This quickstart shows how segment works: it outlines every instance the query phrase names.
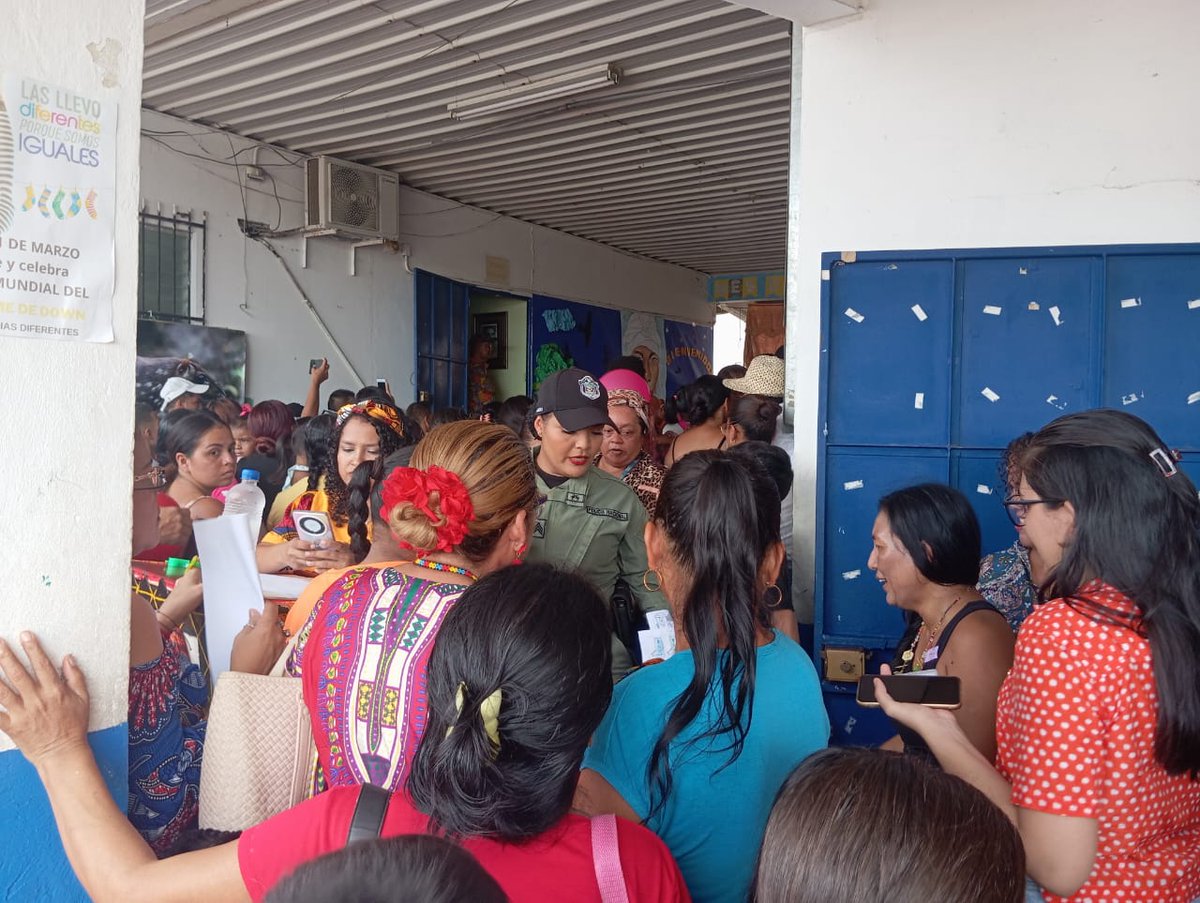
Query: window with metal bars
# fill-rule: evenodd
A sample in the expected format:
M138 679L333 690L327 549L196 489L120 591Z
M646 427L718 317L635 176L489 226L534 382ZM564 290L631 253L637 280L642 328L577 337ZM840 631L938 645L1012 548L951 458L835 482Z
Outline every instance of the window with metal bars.
M202 324L204 320L205 227L203 219L194 219L191 212L159 213L143 211L140 216L139 255L139 317L151 319L164 319Z

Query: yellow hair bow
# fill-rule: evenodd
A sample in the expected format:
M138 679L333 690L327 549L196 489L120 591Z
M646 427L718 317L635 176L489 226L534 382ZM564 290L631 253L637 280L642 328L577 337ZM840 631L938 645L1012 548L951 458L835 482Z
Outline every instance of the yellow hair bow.
M499 726L499 717L502 700L501 688L497 688L480 702L479 707L485 730L492 746L493 758L500 747ZM445 733L447 737L451 734L461 716L465 702L466 686L465 682L460 682L457 688L455 700L457 716L455 724L450 726Z

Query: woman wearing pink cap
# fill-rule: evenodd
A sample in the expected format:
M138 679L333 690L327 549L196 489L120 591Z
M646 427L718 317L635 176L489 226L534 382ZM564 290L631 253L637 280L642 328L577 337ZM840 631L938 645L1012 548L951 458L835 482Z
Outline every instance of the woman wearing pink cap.
M608 412L611 423L604 425L600 453L594 461L595 466L621 480L634 491L652 519L666 469L653 461L645 449L645 440L650 431L649 415L644 397L631 388L608 388Z

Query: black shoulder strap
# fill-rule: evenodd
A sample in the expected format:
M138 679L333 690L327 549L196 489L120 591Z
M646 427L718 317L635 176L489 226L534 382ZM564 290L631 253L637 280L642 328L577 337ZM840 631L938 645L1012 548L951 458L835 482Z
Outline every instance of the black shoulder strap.
M1004 617L994 606L983 600L975 600L964 606L950 621L942 631L938 639L939 655L948 646L951 636L958 625L964 618L978 611L991 610Z
M365 784L360 786L360 791L346 841L347 846L362 840L379 839L384 819L391 796L390 792L383 788L372 784Z

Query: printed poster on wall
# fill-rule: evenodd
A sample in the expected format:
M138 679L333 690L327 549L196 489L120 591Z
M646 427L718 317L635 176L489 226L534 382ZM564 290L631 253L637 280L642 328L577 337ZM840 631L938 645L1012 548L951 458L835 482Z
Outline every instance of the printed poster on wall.
M112 342L112 301L114 278L114 233L117 105L8 72L0 83L0 335L73 341Z
M667 371L666 382L667 397L672 396L679 388L692 382L700 376L712 372L713 329L709 326L704 326L664 319L663 324Z
M663 321L661 317L648 313L636 311L624 311L622 315L622 350L625 355L636 355L642 359L648 384L654 397L663 398L663 360L665 356L663 348Z
M616 310L535 295L529 303L529 340L531 363L531 383L535 392L546 376L569 367L578 367L599 376L605 372L609 363L621 355L621 313Z

